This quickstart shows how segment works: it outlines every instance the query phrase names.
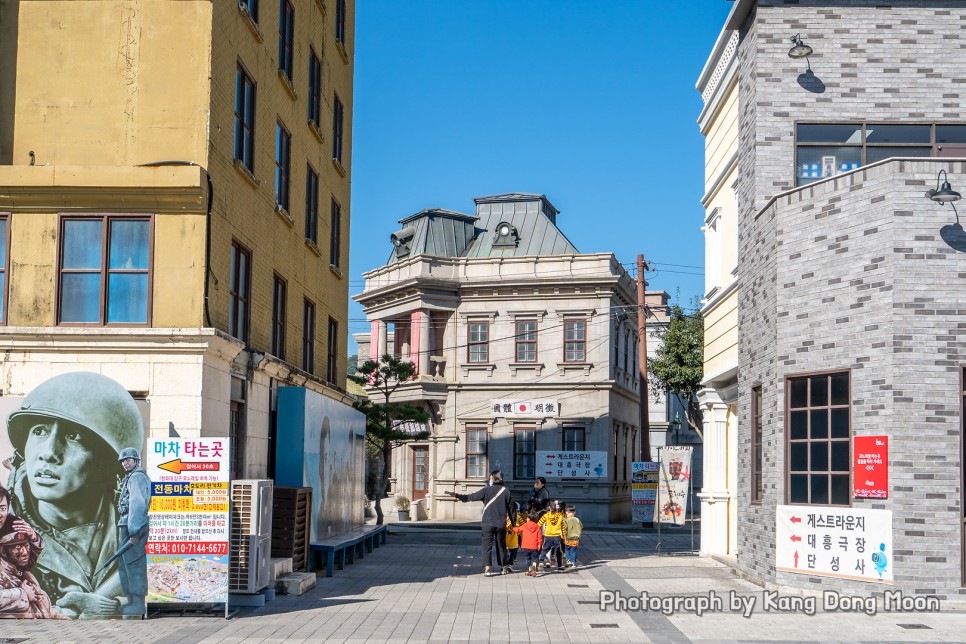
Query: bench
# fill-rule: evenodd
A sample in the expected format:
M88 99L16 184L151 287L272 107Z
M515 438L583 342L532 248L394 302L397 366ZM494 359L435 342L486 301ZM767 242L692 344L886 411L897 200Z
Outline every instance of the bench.
M335 566L340 570L344 569L345 562L354 563L357 553L360 559L364 558L365 554L373 552L374 548L386 543L389 528L385 525L370 525L358 528L324 539L310 543L310 550L312 554L312 570L319 569L318 561L324 553L326 560L326 577L332 577Z

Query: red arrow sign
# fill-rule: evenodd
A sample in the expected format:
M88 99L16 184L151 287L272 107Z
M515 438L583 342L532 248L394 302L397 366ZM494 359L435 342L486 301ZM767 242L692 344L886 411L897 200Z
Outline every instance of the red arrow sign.
M556 456L551 454L546 456L548 457L546 458L550 459L554 459L555 457Z
M216 471L220 470L220 463L216 462L183 462L179 458L159 465L158 468L167 471L180 475L183 471Z
M793 516L790 520L793 523L801 523L801 519L802 518Z
M794 535L791 536L791 541L795 542L799 542L801 541L801 537Z
M794 556L794 567L797 568L799 559L799 554L796 549Z

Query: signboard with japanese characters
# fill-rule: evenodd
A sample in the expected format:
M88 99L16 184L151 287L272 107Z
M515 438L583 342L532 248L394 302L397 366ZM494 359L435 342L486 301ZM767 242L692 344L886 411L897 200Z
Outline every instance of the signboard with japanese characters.
M150 513L151 520L147 548L148 602L223 603L228 602L229 540L229 454L227 438L149 438L147 450L147 470L152 482Z
M777 506L776 536L776 569L788 572L892 584L893 580L892 512L888 510L868 510L845 507L815 506L781 506Z
M852 494L856 498L888 498L888 436L855 436L853 440L854 473L853 478L854 489Z
M557 417L559 413L559 405L557 400L495 400L490 400L490 408L492 416L497 417L520 418L549 417Z
M607 452L603 451L536 451L536 476L560 479L598 479L607 477Z
M680 525L684 525L686 516L690 483L692 452L692 446L671 446L659 448L658 482L656 504L656 510L659 522Z
M654 510L657 492L658 476L658 462L632 462L632 519L636 522L653 522Z

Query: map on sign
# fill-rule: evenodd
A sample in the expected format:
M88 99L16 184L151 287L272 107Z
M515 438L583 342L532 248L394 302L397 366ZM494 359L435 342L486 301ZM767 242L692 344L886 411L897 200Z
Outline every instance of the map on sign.
M228 599L229 491L229 453L226 439L166 439L156 438L148 440L147 469L152 480L151 523L147 548L147 561L150 602L226 603Z

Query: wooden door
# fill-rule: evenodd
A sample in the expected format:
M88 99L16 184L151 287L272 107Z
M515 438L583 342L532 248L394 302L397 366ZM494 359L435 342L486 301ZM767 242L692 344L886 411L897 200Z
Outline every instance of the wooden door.
M413 448L413 483L412 487L413 491L413 501L421 499L426 496L428 489L429 470L428 447L422 446Z

